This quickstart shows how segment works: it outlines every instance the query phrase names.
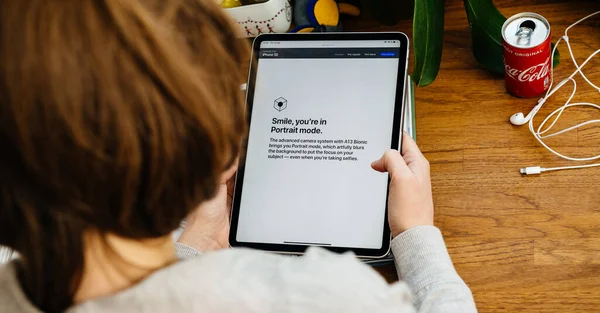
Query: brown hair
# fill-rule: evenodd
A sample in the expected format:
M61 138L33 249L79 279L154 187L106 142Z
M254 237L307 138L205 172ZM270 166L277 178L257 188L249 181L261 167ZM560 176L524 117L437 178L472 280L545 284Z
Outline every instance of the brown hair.
M19 277L25 291L32 302L46 312L61 312L71 305L80 280L83 263L82 233L90 229L136 239L161 237L169 234L191 210L214 194L220 173L232 164L239 151L242 138L246 131L243 103L239 85L243 78L240 66L247 56L246 44L236 39L236 32L213 0L130 1L126 0L21 0L0 2L0 173L0 243L18 251L21 256Z

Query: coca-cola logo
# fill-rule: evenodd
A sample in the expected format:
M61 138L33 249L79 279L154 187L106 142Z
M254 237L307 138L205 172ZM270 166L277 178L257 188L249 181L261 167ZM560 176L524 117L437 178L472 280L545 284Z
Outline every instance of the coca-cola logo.
M523 70L516 69L505 63L505 70L506 74L512 78L520 81L521 82L531 82L545 78L548 74L550 70L550 57L545 62L531 67L527 69Z

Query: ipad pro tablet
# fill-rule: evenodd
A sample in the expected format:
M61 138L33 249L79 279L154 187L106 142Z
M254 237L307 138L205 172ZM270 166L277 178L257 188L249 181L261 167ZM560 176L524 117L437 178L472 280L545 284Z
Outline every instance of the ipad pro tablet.
M387 221L388 174L375 172L369 165L388 149L400 149L409 40L403 33L311 33L307 34L271 34L258 36L253 43L253 57L247 87L247 112L249 120L249 133L236 178L229 239L232 247L247 247L276 252L301 254L310 246L320 246L336 252L352 251L360 257L381 257L388 253L390 246L390 232Z

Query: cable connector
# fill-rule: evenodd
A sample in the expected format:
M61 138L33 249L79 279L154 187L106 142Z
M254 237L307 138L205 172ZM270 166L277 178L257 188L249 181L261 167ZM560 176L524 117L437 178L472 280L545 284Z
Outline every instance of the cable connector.
M530 167L522 168L520 169L520 173L526 175L537 175L541 174L542 170L543 169L539 166L534 166L536 167Z
M569 42L569 37L566 35L565 35L561 38L564 38L562 39L566 41L564 42Z

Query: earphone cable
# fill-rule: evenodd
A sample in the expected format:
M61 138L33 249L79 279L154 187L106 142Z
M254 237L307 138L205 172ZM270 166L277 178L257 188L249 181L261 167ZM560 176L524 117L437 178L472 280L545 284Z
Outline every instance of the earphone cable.
M600 13L600 10L579 20L565 29L565 35L558 40L552 50L550 64L552 66L554 59L554 53L558 46L561 40L565 41L572 61L576 69L570 76L559 83L553 89L554 79L554 74L552 68L551 83L545 95L536 106L528 123L529 129L539 143L552 153L564 159L574 161L592 161L600 159L600 155L590 157L580 158L569 157L558 152L547 145L542 139L552 137L572 131L589 124L600 123L600 120L589 120L556 132L549 134L545 134L553 128L566 109L578 106L583 106L592 107L600 110L600 105L588 102L570 103L576 93L577 83L573 78L578 72L589 85L599 91L600 89L587 78L582 70L585 65L600 52L600 50L595 51L580 65L577 63L568 38L568 31L574 26L587 19ZM573 82L573 90L570 96L564 105L555 110L547 116L538 127L537 130L534 129L533 120L548 98L564 86L568 82ZM532 167L520 170L525 174L539 174L540 172L593 167L600 166L600 163L592 164L548 168ZM554 116L554 118L548 127L544 129L544 127Z

